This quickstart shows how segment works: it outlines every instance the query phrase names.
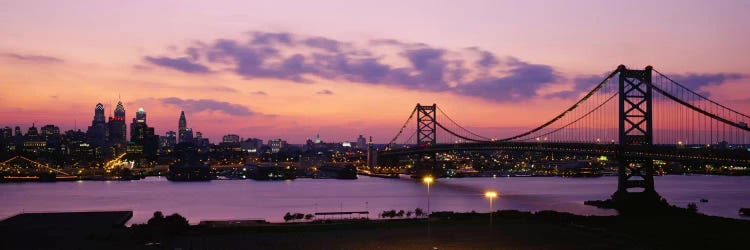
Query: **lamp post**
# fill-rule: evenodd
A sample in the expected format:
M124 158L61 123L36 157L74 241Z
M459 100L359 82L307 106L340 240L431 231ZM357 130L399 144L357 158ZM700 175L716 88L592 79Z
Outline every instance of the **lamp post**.
M427 222L428 240L428 244L431 245L431 232L429 216L430 216L430 186L434 181L433 177L431 176L425 176L422 181L427 185Z
M489 191L485 192L485 197L489 199L490 225L491 227L493 223L493 209L492 207L493 203L493 199L497 197L498 196L497 192L493 191Z
M433 177L431 176L426 176L423 178L423 182L427 185L427 214L429 220L430 210L430 186L434 181Z

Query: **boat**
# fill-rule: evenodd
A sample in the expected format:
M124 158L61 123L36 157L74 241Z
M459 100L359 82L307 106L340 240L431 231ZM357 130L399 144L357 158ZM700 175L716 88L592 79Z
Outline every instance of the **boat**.
M739 210L739 214L743 216L750 216L750 208L740 208Z

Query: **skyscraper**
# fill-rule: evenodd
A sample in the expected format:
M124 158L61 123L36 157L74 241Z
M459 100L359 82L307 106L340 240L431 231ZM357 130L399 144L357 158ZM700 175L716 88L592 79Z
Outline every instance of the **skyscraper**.
M192 129L188 128L184 111L181 111L181 112L178 125L178 136L179 134L178 140L180 143L187 142L192 142L193 138L193 136Z
M159 144L159 137L155 133L153 127L149 127L146 123L146 111L140 107L136 113L136 117L132 119L131 128L131 143L128 147L128 153L142 153L145 158L153 158L156 156Z
M136 111L136 116L132 120L130 127L131 131L131 135L130 142L139 142L143 141L143 140L146 135L146 130L148 127L145 121L146 114L144 108L139 108L137 112Z
M126 131L125 115L126 113L121 101L119 101L114 111L114 118L110 118L108 126L109 130L109 140L111 144L124 144L127 142Z
M95 115L93 120L92 123L104 123L105 121L104 107L103 104L99 103L98 103L95 108Z
M108 129L106 124L104 112L104 107L102 103L98 103L95 108L95 114L91 126L88 127L87 134L87 139L88 143L95 147L104 146L107 141L107 135Z
M140 107L136 113L136 119L137 121L142 123L146 123L146 114L145 110L141 107L141 109Z

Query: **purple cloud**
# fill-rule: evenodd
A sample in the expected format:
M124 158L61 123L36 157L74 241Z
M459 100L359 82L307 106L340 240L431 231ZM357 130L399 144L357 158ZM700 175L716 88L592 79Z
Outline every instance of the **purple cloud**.
M200 87L206 90L213 91L222 92L237 93L238 91L236 89L224 86L209 86L205 87Z
M317 92L316 93L316 94L321 95L332 95L333 93L332 91L325 89Z
M501 77L493 77L483 78L467 84L457 87L458 92L465 95L474 96L492 100L500 100L519 101L527 98L536 96L536 90L544 86L555 82L560 78L550 66L537 64L519 63L517 67L509 71L508 75Z
M169 68L188 73L194 73L203 74L211 72L209 68L205 66L195 62L187 57L174 58L164 57L155 57L145 56L144 60L158 66Z
M254 91L256 92L251 92L251 94L256 95L260 95L265 96L269 95L266 92L262 91Z
M742 74L736 73L725 73L703 74L690 73L688 74L664 74L676 82L686 87L707 97L710 95L709 93L701 90L701 88L705 87L721 85L727 81L733 80L737 80L746 78L746 76Z
M303 40L304 44L310 47L323 49L324 50L331 52L337 52L341 50L343 45L341 42L335 40L322 37L311 37L313 38L308 38Z
M412 43L389 39L370 40L363 46L323 37L309 37L288 33L251 32L248 39L233 40L229 39L220 39L207 43L199 42L183 50L185 55L177 58L143 57L148 61L160 66L198 74L215 71L208 67L228 68L236 74L247 79L263 78L288 80L300 83L312 83L313 79L341 80L366 84L386 85L400 88L436 92L447 92L499 102L525 100L537 96L536 91L541 87L561 79L551 66L528 63L512 57L501 59L490 52L475 48L460 50L448 50L421 43ZM386 58L403 61L407 64L396 65Z
M5 57L21 61L25 61L27 62L47 64L59 63L63 63L64 61L65 60L55 57L39 55L24 55L12 53L3 53L2 56Z
M264 45L281 43L286 44L292 44L292 34L283 32L273 33L275 32L252 32L252 39L251 43L256 44L260 44Z
M182 99L175 97L170 97L166 98L157 99L165 105L172 105L184 110L192 112L211 111L217 111L236 116L252 116L257 115L257 113L242 105L208 99Z

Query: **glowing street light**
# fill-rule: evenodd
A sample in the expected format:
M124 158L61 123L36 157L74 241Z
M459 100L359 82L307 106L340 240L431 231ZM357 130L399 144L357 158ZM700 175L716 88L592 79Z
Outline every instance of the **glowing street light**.
M493 191L487 191L484 196L489 199L490 221L490 226L492 226L493 210L492 206L493 204L493 199L497 197L498 196L497 192Z
M430 217L430 185L434 182L434 178L431 176L424 176L422 180L427 186L427 227L428 241L431 246L431 233L429 215Z
M430 185L434 182L434 178L431 176L425 176L422 181L427 185L427 213L429 219L430 211Z

